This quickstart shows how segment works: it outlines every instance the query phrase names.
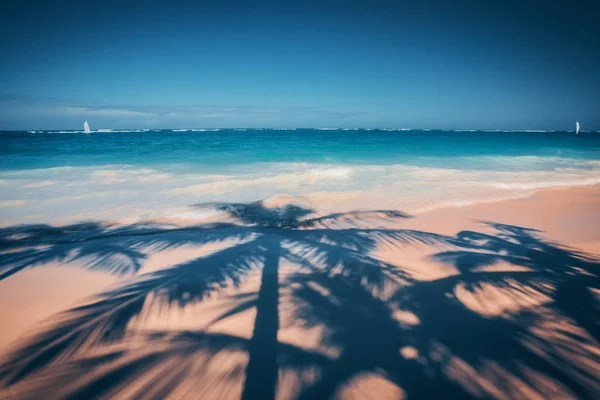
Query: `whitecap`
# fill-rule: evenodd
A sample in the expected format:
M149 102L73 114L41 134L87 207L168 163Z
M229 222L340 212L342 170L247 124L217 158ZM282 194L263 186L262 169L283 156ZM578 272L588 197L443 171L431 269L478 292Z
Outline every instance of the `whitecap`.
M58 182L50 180L49 180L42 180L44 181L34 182L23 185L23 188L38 188L50 186L54 185Z

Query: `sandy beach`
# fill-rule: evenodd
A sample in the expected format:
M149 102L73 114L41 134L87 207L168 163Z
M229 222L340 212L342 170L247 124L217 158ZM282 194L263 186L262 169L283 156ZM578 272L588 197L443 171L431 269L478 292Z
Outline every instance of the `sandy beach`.
M262 203L223 206L227 214L190 227L184 220L152 221L125 226L92 223L54 228L36 226L2 229L0 300L0 376L1 398L111 398L127 399L268 398L288 399L343 398L592 398L600 392L598 280L600 245L600 186L541 190L530 197L461 207L447 207L411 216L389 211L366 211L327 215L310 212L304 200L284 197Z

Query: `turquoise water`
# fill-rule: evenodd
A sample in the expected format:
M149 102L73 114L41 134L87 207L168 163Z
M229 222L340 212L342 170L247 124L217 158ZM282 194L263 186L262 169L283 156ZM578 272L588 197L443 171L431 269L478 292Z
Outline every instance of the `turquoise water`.
M297 196L323 210L359 208L390 207L416 212L443 206L526 196L537 188L600 184L600 133L545 132L382 130L330 130L304 129L288 130L224 129L219 130L131 130L94 132L89 136L77 131L0 132L0 215L3 224L38 222L58 222L95 219L131 219L180 216L187 218L202 218L210 213L188 208L192 204L214 201L250 201L281 195Z
M467 157L499 156L514 157L520 156L559 157L594 160L600 158L600 135L587 133L575 135L571 132L519 132L360 130L324 130L308 129L286 130L242 130L225 129L212 131L172 130L95 132L87 137L76 131L14 132L0 132L0 169L13 169L50 168L60 166L88 166L112 164L125 164L143 166L177 166L195 168L214 168L263 162L306 162L319 163L394 164L401 163L412 165L468 167Z

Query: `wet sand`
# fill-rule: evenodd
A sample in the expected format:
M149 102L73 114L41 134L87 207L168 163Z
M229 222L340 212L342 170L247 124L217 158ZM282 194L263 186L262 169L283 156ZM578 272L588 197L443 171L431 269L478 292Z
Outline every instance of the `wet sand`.
M600 254L600 186L543 190L528 198L460 207L446 207L407 218L382 212L350 214L300 223L315 215L292 209L285 215L268 213L295 201L288 198L263 204L259 210L239 209L225 219L211 221L217 229L186 227L184 221L160 221L161 226L119 232L102 230L67 242L46 241L32 250L34 262L0 280L0 389L20 398L105 398L307 398L422 398L443 395L450 398L593 398L600 393L599 269L595 254ZM20 263L15 250L2 253L1 266ZM4 234L3 239L17 243L23 237ZM91 249L81 243L95 243Z

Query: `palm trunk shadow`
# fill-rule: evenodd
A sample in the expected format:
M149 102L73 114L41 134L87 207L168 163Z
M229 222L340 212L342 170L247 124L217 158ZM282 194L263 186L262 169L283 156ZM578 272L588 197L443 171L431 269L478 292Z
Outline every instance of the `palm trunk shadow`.
M280 251L281 244L275 239L274 243L268 252L264 263L256 308L256 315L253 335L248 347L248 355L249 359L246 371L246 376L241 398L245 400L260 399L275 399L276 389L278 378L277 349L278 343L277 336L279 325L278 305L279 301L279 284L278 280Z

